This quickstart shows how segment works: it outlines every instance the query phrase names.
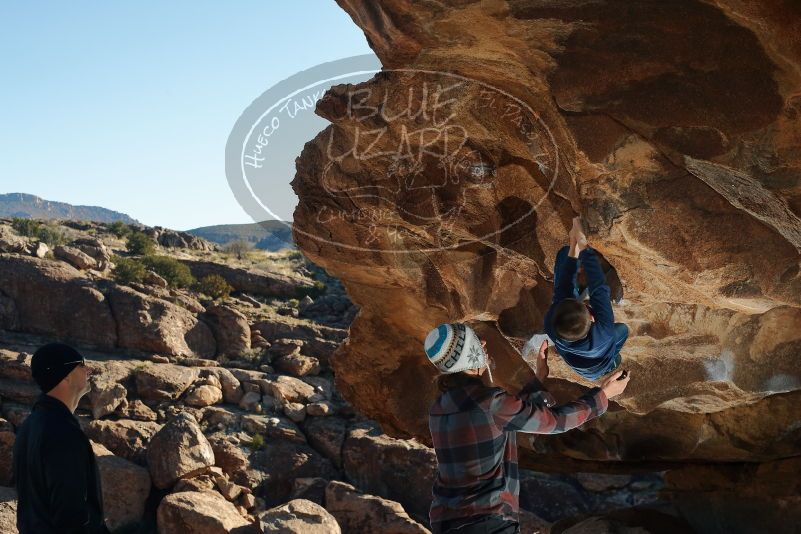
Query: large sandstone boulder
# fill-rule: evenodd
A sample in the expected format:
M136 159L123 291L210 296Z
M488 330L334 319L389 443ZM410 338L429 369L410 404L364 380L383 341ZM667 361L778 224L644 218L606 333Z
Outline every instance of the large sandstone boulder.
M312 417L305 420L304 425L304 429L309 443L312 447L334 463L338 468L342 468L342 449L347 433L347 425L346 421L338 417Z
M94 420L118 411L124 411L128 405L126 383L131 375L133 367L141 364L134 361L116 362L117 361L106 362L94 361L90 363L93 371L90 381L92 386L88 396Z
M7 225L0 225L0 253L24 253L28 244L28 239L18 235Z
M0 419L0 486L8 486L12 485L13 471L13 465L12 460L13 448L15 440L15 433L12 425L4 419Z
M215 461L214 452L208 441L203 434L194 417L188 413L182 411L168 421L161 430L152 437L147 449L147 462L154 486L160 489L168 489L173 486L178 479L202 471L206 468L214 465Z
M400 503L372 495L368 495L358 491L352 485L337 481L330 481L326 488L326 509L334 516L341 527L344 534L357 534L365 532L379 532L389 534L430 534L429 530L419 523L410 518Z
M98 266L96 260L76 247L59 245L54 248L54 256L68 263L74 267L80 270L96 269Z
M239 381L230 370L223 368L205 368L200 371L200 377L214 376L220 382L223 394L223 398L226 403L237 404L240 400L244 392Z
M342 449L342 454L344 469L349 479L362 491L400 502L408 513L424 522L428 516L431 499L431 491L437 467L436 457L433 449L413 440L405 440L393 438L384 434L376 427L367 422L353 427L349 432Z
M305 499L294 499L283 505L270 509L259 516L262 533L299 534L340 534L342 530L334 517L320 505Z
M96 269L102 271L106 269L110 266L112 254L108 247L99 239L94 237L84 236L74 240L69 244L94 259L96 263Z
M634 377L617 410L590 433L539 442L538 455L522 456L552 464L561 458L609 464L608 459L637 464L650 459L721 461L759 460L799 454L768 445L785 439L785 425L754 421L761 447L734 428L743 409L801 389L801 371L795 357L801 346L801 180L800 133L801 49L797 37L798 3L713 0L706 2L509 2L490 7L480 2L439 3L347 1L337 2L364 31L385 72L359 85L334 85L318 103L315 112L333 123L304 146L292 185L300 200L294 215L293 239L306 256L341 280L360 311L333 362L342 395L394 435L429 440L425 416L435 396L434 373L421 348L426 332L441 321L470 321L479 330L496 362L495 383L515 390L532 375L519 352L526 338L539 331L552 296L554 260L575 215L585 218L589 241L613 269L608 277L621 280L625 298L615 309L616 320L631 327L622 360ZM555 382L583 382L557 357L550 370ZM358 133L381 131L379 141ZM436 139L408 132L438 132ZM320 222L321 204L332 216ZM369 216L382 206L380 221Z
M173 493L162 499L157 511L157 522L159 534L256 534L259 530L241 515L233 504L228 501L215 491L206 491L198 492L197 491Z
M102 349L112 349L117 341L117 326L104 294L94 287L84 273L65 263L32 257L25 257L8 254L0 254L0 292L14 301L17 328L21 331L74 342L80 345Z
M117 420L102 419L89 422L84 429L87 435L91 440L103 445L117 456L127 459L140 465L144 465L147 445L151 438L158 432L162 425L155 422L123 419Z
M109 297L111 308L118 325L118 343L120 347L173 355L212 357L216 351L216 345L213 334L207 325L199 320L191 313L185 309L167 301L146 295L126 286L115 286L111 291Z
M318 477L329 479L337 478L337 472L331 462L305 444L279 440L273 440L266 443L262 449L255 452L251 457L251 464L266 474L267 479L264 485L264 496L268 506L274 506L285 501L290 495L292 488L292 481L297 478Z
M96 457L100 474L106 525L113 531L120 528L138 523L143 517L146 501L151 490L151 480L147 469L115 455L101 444L92 443L93 450Z
M213 331L216 341L218 354L236 357L245 351L251 348L251 336L249 323L245 315L229 305L223 304L212 304L206 308L204 319Z
M19 534L16 525L17 499L15 490L10 487L0 487L0 531L4 534Z
M138 395L143 399L159 401L168 400L174 400L181 396L198 377L199 373L196 368L187 367L170 364L148 364L136 369L134 373Z
M220 388L212 385L204 384L194 389L186 396L185 401L188 405L196 407L207 407L218 403L223 400L223 394Z
M308 279L260 270L235 267L213 262L196 260L181 259L180 261L188 266L195 277L199 279L212 274L220 275L236 290L259 295L283 298L291 298L296 297L299 291L313 289L313 283Z
M307 402L311 396L315 394L314 387L303 381L297 378L282 375L268 382L269 391L275 398L285 402Z

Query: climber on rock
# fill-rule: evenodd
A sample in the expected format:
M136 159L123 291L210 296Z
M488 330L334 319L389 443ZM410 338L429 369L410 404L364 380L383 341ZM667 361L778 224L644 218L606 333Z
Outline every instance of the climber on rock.
M552 302L544 318L545 331L566 363L579 375L589 380L595 380L620 366L621 360L620 351L628 336L628 327L622 323L615 323L611 301L611 292L595 250L589 246L579 218L575 217L569 235L569 245L562 247L557 254L554 269L554 286ZM577 274L581 266L586 276L589 305L585 303L583 294L577 284Z
M430 409L429 426L438 463L438 471L432 490L432 502L429 515L433 534L519 533L519 482L517 456L516 432L544 434L566 432L607 411L608 399L623 393L630 377L622 377L622 372L614 372L598 387L592 388L574 402L556 406L553 397L543 388L548 375L547 340L539 347L535 376L516 396L492 385L491 360L485 350L485 341L479 339L471 327L460 323L450 324L445 323L431 330L425 339L424 348L429 360L439 370L438 385L441 393Z

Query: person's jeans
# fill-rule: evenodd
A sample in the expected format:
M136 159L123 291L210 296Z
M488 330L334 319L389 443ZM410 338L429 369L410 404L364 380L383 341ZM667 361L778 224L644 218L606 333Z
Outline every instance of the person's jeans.
M554 269L554 280L553 284L554 290L558 287L558 283L560 279L560 274L563 270L563 266L569 253L569 246L565 245L559 250L556 257ZM572 283L574 298L578 299L579 297L577 282L577 276L580 265L580 260L577 260L577 269L573 276Z
M615 362L614 367L609 371L616 369L620 365L621 361L620 351L628 336L629 330L626 324L622 323L614 323L615 351Z
M450 527L447 521L432 530L433 534L520 534L519 522L495 515L486 515L473 522L466 524L459 522L457 524L462 523L461 526Z

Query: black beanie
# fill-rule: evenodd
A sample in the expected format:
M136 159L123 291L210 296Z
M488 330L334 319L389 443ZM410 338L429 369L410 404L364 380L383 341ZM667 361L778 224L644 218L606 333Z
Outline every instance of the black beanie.
M44 345L35 351L31 361L31 371L34 379L45 394L61 382L84 358L77 350L67 344L55 342Z

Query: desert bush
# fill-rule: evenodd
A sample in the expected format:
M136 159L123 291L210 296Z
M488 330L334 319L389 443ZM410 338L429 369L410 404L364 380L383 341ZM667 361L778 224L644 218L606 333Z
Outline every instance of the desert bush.
M133 254L147 256L152 254L155 252L156 244L152 238L143 232L136 231L130 233L127 238L127 250Z
M216 274L210 274L199 280L195 286L195 290L200 292L214 299L220 298L224 299L228 297L234 288L221 276Z
M311 298L315 298L325 293L327 288L326 284L318 280L315 280L312 287L298 286L295 291L296 298L301 299L307 295L311 297Z
M262 448L264 444L264 440L263 436L259 434L255 434L247 445L254 452Z
M125 237L131 233L131 229L128 225L121 221L115 221L110 224L108 228L117 238L121 238Z
M115 267L113 271L114 279L119 283L125 284L136 283L142 283L146 274L146 268L140 259L120 257L116 256L114 258Z
M174 258L167 256L146 256L142 258L142 262L147 269L151 270L166 280L171 288L183 288L192 286L197 282L188 267Z
M67 240L63 230L53 223L45 223L36 220L16 217L12 221L12 228L21 235L35 238L45 243L52 248L56 246L65 244Z

